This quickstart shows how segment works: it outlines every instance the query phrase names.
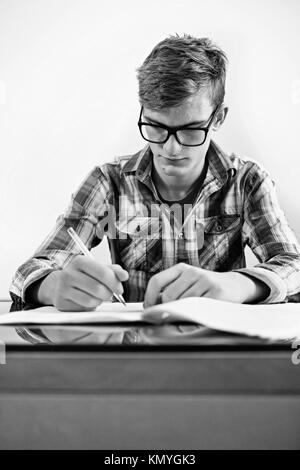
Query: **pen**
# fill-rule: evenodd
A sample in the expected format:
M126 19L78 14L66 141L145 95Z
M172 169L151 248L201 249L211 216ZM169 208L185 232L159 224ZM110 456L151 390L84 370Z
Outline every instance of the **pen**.
M80 238L76 233L72 227L69 227L67 230L68 233L73 240L75 244L79 247L83 254L91 258L91 259L95 259L94 258L83 242ZM113 296L120 302L126 307L126 303L122 295L120 294L113 293Z

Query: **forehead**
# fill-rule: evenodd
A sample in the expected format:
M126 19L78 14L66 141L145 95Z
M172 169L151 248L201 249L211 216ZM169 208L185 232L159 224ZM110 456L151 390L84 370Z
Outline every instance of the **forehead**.
M170 126L179 126L186 123L196 121L204 121L208 120L213 110L213 107L210 98L206 92L198 92L198 93L190 97L183 103L179 106L157 110L151 110L150 108L144 107L144 115L154 120Z

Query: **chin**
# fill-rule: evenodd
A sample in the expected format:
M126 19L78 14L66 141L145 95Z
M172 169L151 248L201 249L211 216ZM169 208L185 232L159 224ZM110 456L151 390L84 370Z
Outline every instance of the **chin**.
M175 167L171 165L161 165L160 167L160 171L167 175L172 175L176 176L181 175L185 173L187 173L188 169L187 167Z

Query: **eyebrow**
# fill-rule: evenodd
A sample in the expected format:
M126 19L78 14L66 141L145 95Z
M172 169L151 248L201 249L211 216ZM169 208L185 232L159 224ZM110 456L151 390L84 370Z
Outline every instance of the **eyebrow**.
M204 120L200 121L194 121L184 124L183 124L179 126L172 126L175 127L186 127L194 125L200 125L204 124L209 120ZM145 115L144 114L144 118L149 121L155 124L167 127L170 127L160 122L150 118Z

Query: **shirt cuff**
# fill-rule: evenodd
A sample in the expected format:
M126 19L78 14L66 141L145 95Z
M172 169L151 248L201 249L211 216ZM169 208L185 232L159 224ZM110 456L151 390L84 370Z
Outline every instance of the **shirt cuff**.
M51 272L52 272L58 269L52 268L42 268L32 273L27 277L25 282L21 291L21 298L24 303L25 303L25 297L27 288L35 282L43 278Z
M247 274L259 280L264 282L270 289L270 293L268 297L257 304L276 303L286 302L285 301L287 294L287 287L284 281L280 277L279 275L270 270L264 268L257 267L253 267L249 268L244 268L233 271Z

